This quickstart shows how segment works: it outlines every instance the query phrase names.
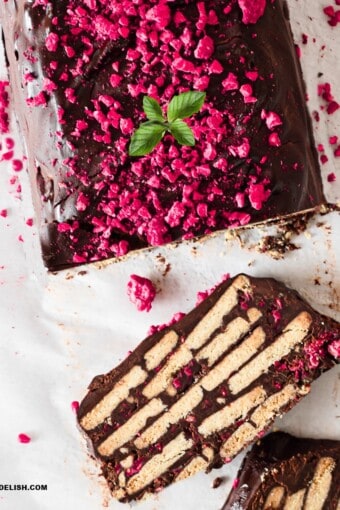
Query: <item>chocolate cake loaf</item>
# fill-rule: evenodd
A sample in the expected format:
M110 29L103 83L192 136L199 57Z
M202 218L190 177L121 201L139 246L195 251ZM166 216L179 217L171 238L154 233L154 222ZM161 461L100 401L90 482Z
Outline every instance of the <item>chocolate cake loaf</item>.
M177 323L148 337L116 368L107 374L95 378L79 408L78 418L96 457L100 460L103 473L115 497L122 501L137 499L202 470L209 470L223 465L267 430L277 416L287 411L309 392L311 382L340 360L340 324L317 313L296 293L275 280L239 275L219 285L213 293L196 308Z
M304 439L300 439L283 432L271 433L256 444L246 457L240 470L236 483L237 487L232 491L222 510L340 510L340 441Z
M222 0L191 1L187 0L69 0L54 2L46 0L10 0L0 3L0 14L15 106L27 147L28 162L45 264L53 270L75 264L123 255L131 250L204 235L217 230L251 224L314 208L324 202L320 175L310 122L305 105L305 91L289 25L287 7L284 1ZM181 145L168 133L150 154L139 157L129 157L128 148L132 134L145 118L142 101L146 95L158 100L164 113L172 98L186 91L206 92L205 103L198 113L185 120L194 133L195 146Z

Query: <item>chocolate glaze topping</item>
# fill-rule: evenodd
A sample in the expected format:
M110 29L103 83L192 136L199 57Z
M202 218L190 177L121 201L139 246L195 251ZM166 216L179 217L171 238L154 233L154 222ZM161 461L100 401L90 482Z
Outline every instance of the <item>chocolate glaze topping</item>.
M326 510L336 510L340 501L340 441L322 440L297 438L283 432L277 432L270 434L255 444L244 460L238 475L236 488L232 490L222 510L258 510L263 508L270 492L275 487L283 487L285 491L285 496L279 506L275 507L279 510L283 509L287 497L303 489L308 489L311 483L318 463L322 458L327 457L334 459L336 465L332 472L332 482L326 499L322 508Z
M177 323L148 337L117 367L107 374L95 377L89 387L89 392L80 405L78 418L95 456L101 461L103 473L115 496L124 501L141 498L146 492L157 492L188 470L193 459L201 458L204 465L201 469L209 470L223 465L254 439L270 426L276 415L286 412L310 391L310 383L340 360L340 325L317 313L294 291L272 279L252 278L241 275L219 285L215 291L197 307ZM232 408L249 395L265 391L265 402L271 402L289 387L294 389L292 397L277 405L270 418L256 418L252 408L256 407L255 403L248 406L250 412L240 412L232 423L220 422L216 431L202 432L210 416L228 407ZM129 481L152 459L163 452L181 433L192 443L180 459L145 486L129 491ZM203 323L209 312L215 310L222 297L234 290L245 277L246 288L237 291L237 302L230 311L222 313L221 320L212 332L208 332L196 349L189 346L192 331L196 342L204 330ZM267 362L271 349L280 349L278 340L285 331L293 329L296 318L308 314L309 325L299 341L283 355L276 353L271 363ZM211 362L209 358L214 349L214 340L220 334L237 329L236 320L249 320L249 313L255 309L262 314L241 333L236 333L236 340ZM167 383L151 396L148 387L178 356L184 345L192 354L179 367L171 372ZM129 434L123 427L156 400L160 408L136 429L132 425ZM149 351L155 349L161 352L163 338L170 334L176 337L172 347L161 356L155 367L148 366ZM226 442L241 433L248 427L255 431L253 436L246 436L230 454L222 453ZM261 346L253 346L245 358L247 340L260 328L265 332ZM169 420L174 408L192 390L194 402L186 402L180 419ZM111 407L104 402L115 387L113 394L117 396L121 386L126 389L122 398ZM230 364L234 363L237 348L238 365L229 373L228 363L224 368L227 372L216 371L215 367L230 357ZM141 382L124 382L124 378L137 368L143 375ZM255 368L246 368L253 360L256 366L264 363L263 369L255 377L250 376ZM149 429L158 429L152 440L140 442ZM163 433L157 424L162 417L166 411L167 423ZM125 439L120 439L112 449L106 444L121 433ZM239 372L243 373L243 380L239 388L232 382ZM197 385L204 389L202 395L195 402ZM210 385L209 378L220 377L220 382ZM132 467L123 464L129 457ZM206 356L200 354L207 345ZM298 325L296 335L300 335Z
M312 208L324 202L318 165L310 122L305 105L305 91L289 25L287 7L284 1L263 2L252 12L252 2L231 0L207 0L200 2L188 0L115 0L105 1L93 0L53 2L46 0L9 0L0 4L0 13L16 109L26 142L35 205L39 220L44 261L48 268L56 269L75 264L122 255L130 250L198 236L221 229L245 225ZM127 148L132 131L145 119L142 109L143 96L147 94L157 99L165 109L173 96L187 90L207 91L206 101L200 113L188 121L196 136L196 147L181 147L168 135L149 156L129 159Z

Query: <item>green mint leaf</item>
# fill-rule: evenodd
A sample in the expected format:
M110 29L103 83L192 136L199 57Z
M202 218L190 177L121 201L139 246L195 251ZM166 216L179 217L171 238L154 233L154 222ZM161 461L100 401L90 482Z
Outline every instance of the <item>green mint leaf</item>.
M148 119L152 121L152 120L156 120L161 122L165 121L164 120L161 108L159 104L156 100L151 97L147 96L144 96L143 101L143 109Z
M129 156L143 156L151 152L155 147L161 140L167 128L163 124L156 122L151 121L142 123L132 136L131 141L129 147Z
M201 109L205 99L207 93L201 92L193 91L189 91L173 97L168 107L167 113L168 121L172 122L177 119L182 119L187 118L196 113Z
M176 119L170 126L170 131L179 144L187 146L195 146L195 140L193 132L189 126L182 120Z

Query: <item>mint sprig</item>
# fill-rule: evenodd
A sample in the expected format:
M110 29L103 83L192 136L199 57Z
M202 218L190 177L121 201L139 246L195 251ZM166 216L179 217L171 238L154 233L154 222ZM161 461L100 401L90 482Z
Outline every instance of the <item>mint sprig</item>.
M137 130L132 135L129 147L129 156L142 156L150 153L162 139L166 132L171 133L179 144L187 146L195 146L195 140L193 130L181 119L187 118L200 111L204 103L206 95L204 92L189 91L173 97L169 104L167 111L167 117L165 118L158 101L148 96L144 96L143 101L143 109L146 115L149 120L141 124Z
M178 143L182 145L189 146L195 146L195 140L194 135L192 130L184 121L180 119L175 119L171 124L170 132L174 137Z

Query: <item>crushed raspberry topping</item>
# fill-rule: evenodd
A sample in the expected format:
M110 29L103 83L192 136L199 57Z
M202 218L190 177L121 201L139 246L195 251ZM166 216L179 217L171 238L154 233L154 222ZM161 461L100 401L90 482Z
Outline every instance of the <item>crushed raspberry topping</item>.
M220 229L248 225L267 206L271 211L273 183L270 178L274 159L284 143L285 119L280 107L267 111L261 88L264 83L275 91L275 77L262 68L250 46L257 36L256 25L265 12L266 0L241 0L229 3L214 1L177 3L170 0L85 0L80 3L75 0L68 0L58 7L49 2L36 2L31 6L33 23L43 23L38 29L42 48L33 39L25 54L25 73L23 84L27 91L27 105L45 114L56 104L58 119L55 133L50 133L56 148L50 163L57 178L53 184L56 220L53 225L75 264L126 254L129 250L149 245L155 246L180 238L188 239ZM128 147L132 133L145 119L142 104L145 94L155 98L165 112L172 97L188 90L198 90L207 92L205 104L199 113L187 121L195 136L196 144L192 147L181 146L167 134L151 154L137 158L128 157ZM248 25L249 34L242 43L230 35L241 22ZM301 167L301 161L287 163L279 158L276 173L292 171L295 163ZM49 202L51 185L46 177L44 200ZM44 59L43 76L37 63L39 51Z
M266 6L266 0L238 0L238 3L242 11L243 15L242 21L246 24L255 24L264 13Z
M149 279L141 277L134 274L130 276L130 279L127 285L127 293L130 300L136 306L139 311L150 311L156 294L156 290L153 284Z
M328 352L333 356L336 358L340 358L340 340L335 340L335 341L331 343L328 347Z

